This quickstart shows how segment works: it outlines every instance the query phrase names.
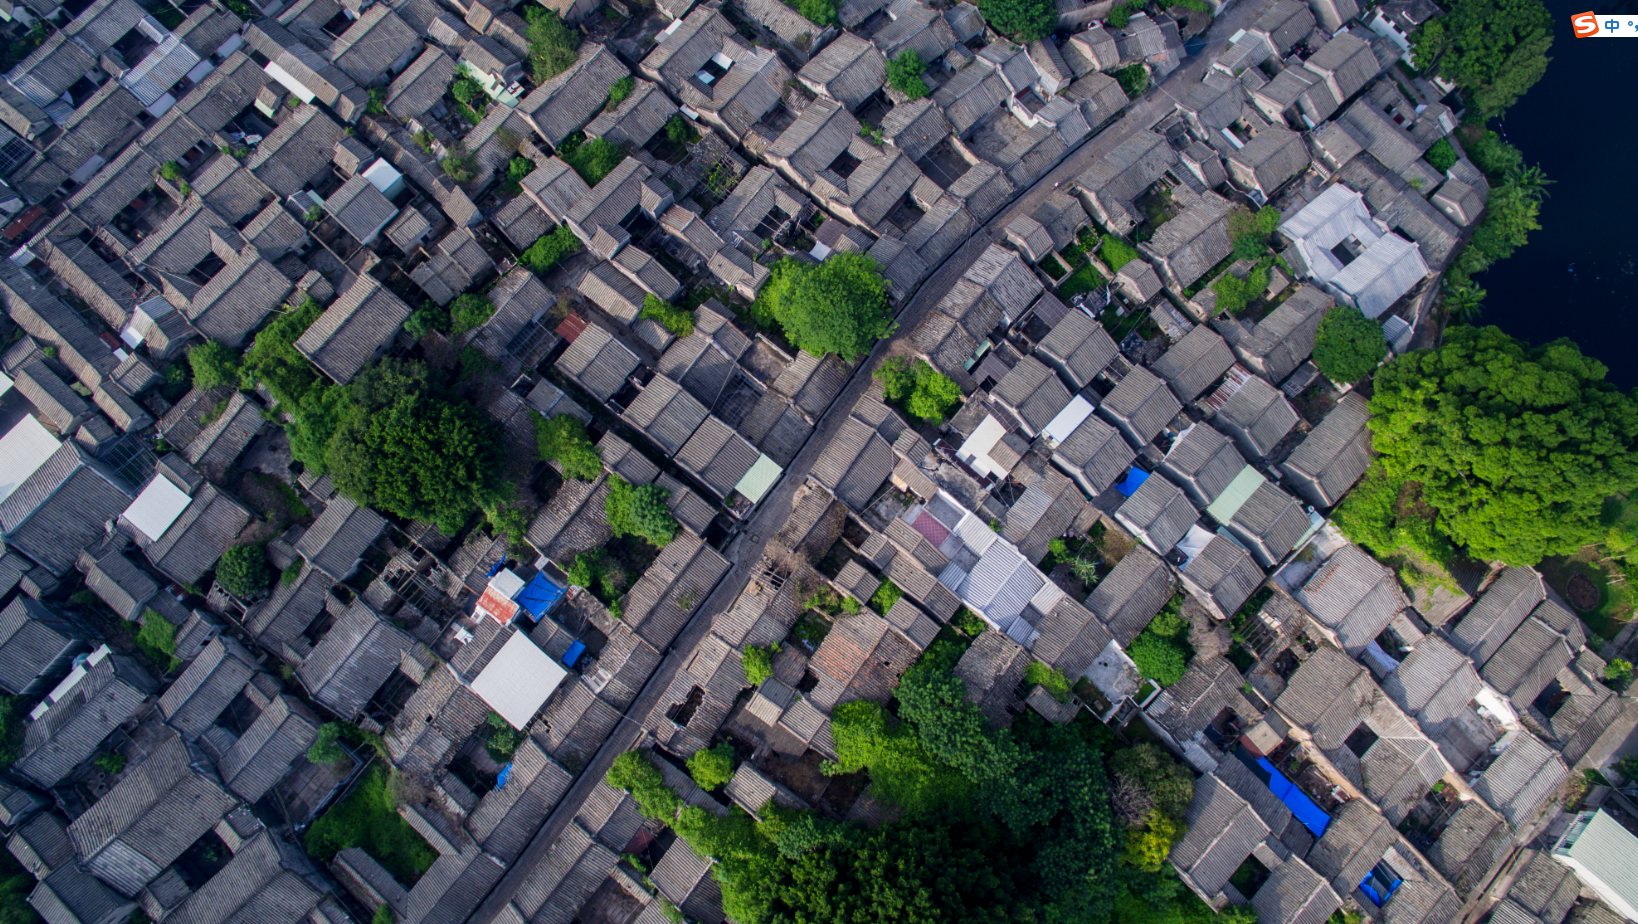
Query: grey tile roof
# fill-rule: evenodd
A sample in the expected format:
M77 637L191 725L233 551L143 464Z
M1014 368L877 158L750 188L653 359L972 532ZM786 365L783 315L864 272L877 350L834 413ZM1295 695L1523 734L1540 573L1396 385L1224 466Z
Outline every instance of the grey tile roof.
M1388 849L1393 846L1397 838L1392 826L1367 800L1355 799L1341 805L1333 814L1331 823L1307 858L1314 871L1329 879L1333 888L1343 894L1351 894Z
M191 769L189 752L178 735L168 735L142 760L127 769L118 783L68 828L69 835L88 870L124 893L133 894L163 870L224 816L236 801L210 778Z
M1042 359L1058 370L1074 388L1081 389L1106 368L1119 352L1116 345L1103 326L1080 311L1069 311L1039 344L1037 349Z
M1293 856L1272 871L1251 902L1260 920L1284 922L1284 924L1323 924L1341 905L1341 900L1329 884L1301 859Z
M1119 522L1157 552L1163 555L1171 551L1199 518L1199 511L1178 486L1164 478L1151 476L1117 509L1115 516Z
M623 386L626 378L638 365L638 359L634 353L602 327L592 324L586 327L557 361L558 367L599 400L606 401Z
M118 516L132 500L82 447L67 441L0 503L0 528L8 545L60 576L72 569L80 551L101 538L104 524Z
M851 416L844 421L813 466L811 473L815 480L836 494L837 498L856 510L863 509L890 474L896 461L891 446L874 428Z
M230 636L212 639L158 699L159 711L169 725L183 734L185 739L191 741L203 734L241 691L257 670L254 656Z
M508 862L516 860L542 822L567 791L572 780L571 775L548 756L534 739L529 738L512 758L512 773L507 786L486 793L476 809L469 815L468 828L485 850Z
M381 618L363 602L356 599L297 669L297 676L315 699L345 717L355 716L398 666L401 654L414 644L407 633Z
M397 213L396 207L363 174L355 174L325 200L324 208L338 224L360 244L369 245Z
M1222 377L1234 363L1234 356L1223 338L1206 326L1201 325L1194 328L1150 366L1153 371L1168 382L1179 397L1191 401Z
M235 540L251 518L251 513L241 502L207 483L194 496L182 513L158 539L146 548L145 553L154 566L180 583L191 584L198 582Z
M1025 670L1031 660L1022 646L1002 632L988 630L981 634L966 650L954 668L954 675L965 683L968 698L976 703L991 724L999 728L1010 727L1014 714L1023 710L1023 702L1016 692L1023 679Z
M1246 549L1229 538L1219 535L1212 538L1201 552L1187 562L1180 572L1186 585L1222 618L1234 615L1263 581L1265 574Z
M1485 663L1480 673L1491 686L1512 698L1515 703L1530 703L1553 681L1556 674L1571 661L1585 642L1579 620L1555 601L1547 600L1519 626L1491 659ZM1573 629L1573 634L1564 632L1566 628Z
M36 361L16 371L13 376L15 387L60 433L70 433L74 427L90 410L90 405L42 362Z
M1383 679L1382 686L1395 703L1427 725L1437 725L1454 717L1465 709L1484 685L1470 661L1441 637L1430 635L1417 642L1412 651L1405 656L1396 670Z
M1312 613L1317 621L1335 631L1344 648L1351 652L1363 650L1408 603L1393 573L1376 562L1357 546L1348 545L1334 553L1313 575L1295 597Z
M1130 643L1165 605L1172 596L1174 591L1169 570L1161 559L1145 549L1139 548L1133 550L1100 582L1086 601L1086 606L1106 624L1115 640L1124 646Z
M1248 802L1214 776L1207 774L1195 783L1193 798L1187 812L1188 831L1173 847L1169 858L1174 866L1205 894L1214 895L1222 889L1255 847L1270 833L1270 829Z
M1094 493L1102 493L1125 473L1136 457L1136 452L1113 427L1094 416L1088 418L1066 439L1055 448L1052 456L1053 462L1066 470L1084 487Z
M1513 632L1545 598L1545 589L1541 576L1531 568L1508 568L1503 570L1459 620L1449 626L1450 640L1457 649L1471 658L1476 666L1482 667L1502 646Z
M242 452L268 424L260 404L244 391L235 391L213 411L218 416L185 445L183 456L207 477L219 481L223 480Z
M842 703L860 700L886 701L903 672L913 663L918 652L882 617L867 610L837 621L809 662L809 668L819 679L819 684L807 695L814 705L827 712Z
M679 536L668 545L627 595L622 619L652 646L662 650L671 644L687 620L728 570L730 565L721 555L698 539L690 536Z
M1379 693L1366 670L1340 650L1326 646L1319 649L1300 666L1274 704L1291 723L1308 729L1320 749L1330 751L1342 747L1347 737L1369 713Z
M1319 323L1333 303L1331 297L1313 286L1305 283L1266 317L1257 323L1249 335L1235 339L1232 345L1241 362L1274 382L1283 381L1311 354Z
M305 103L284 116L275 129L269 133L245 162L245 166L260 180L281 197L292 195L302 190L317 175L328 167L335 144L341 136L341 126L312 103Z
M655 375L627 408L623 415L627 421L655 441L668 456L676 455L709 414L707 408L675 381L663 375Z
M1435 868L1450 881L1459 894L1468 895L1483 882L1496 862L1510 846L1509 833L1504 819L1481 800L1473 799L1463 803L1450 818L1443 832L1426 851L1426 855ZM1565 876L1569 871L1560 864L1550 863Z
M1225 525L1242 543L1247 545L1265 568L1272 568L1291 551L1313 524L1297 501L1271 482L1261 481L1247 500L1238 507Z
M317 906L322 894L296 873L287 868L271 832L264 828L237 850L226 865L166 916L166 920L184 924L234 924L260 920L269 924L296 924L307 920L307 914Z
M302 634L325 607L329 589L336 582L316 568L306 567L293 583L279 582L268 599L252 608L246 615L245 626L269 647L276 647Z
M135 908L135 903L114 891L75 865L59 867L35 887L27 900L37 913L52 924L99 924L125 920Z
M686 470L697 476L705 485L725 501L733 495L735 488L744 476L760 458L761 453L742 436L714 415L708 415L676 454L676 461Z
M46 606L27 596L17 595L0 613L0 688L11 694L34 693L67 671L72 655L85 646L86 630L50 610Z
M296 549L308 562L333 579L344 580L353 573L364 553L386 527L386 521L377 513L343 496L339 496L328 504L315 522L309 527L296 544Z
M1367 427L1369 412L1366 400L1355 392L1343 398L1292 452L1281 467L1295 490L1316 507L1324 508L1335 505L1364 473L1370 462L1371 435Z
M224 782L229 789L251 804L259 800L292 768L294 760L305 755L308 748L316 739L320 721L299 701L287 696L279 696L272 701L222 758L218 766Z
M1024 356L992 390L992 396L1017 415L1027 434L1036 435L1061 411L1070 403L1071 394L1050 368L1032 356Z
M1154 439L1181 409L1181 404L1165 382L1143 367L1137 367L1132 369L1106 397L1097 410L1099 414L1116 426L1137 446L1145 445Z
M296 348L336 382L346 384L389 344L410 313L410 308L396 295L366 274L358 278L296 341Z
M1218 411L1214 419L1218 426L1230 433L1248 457L1260 459L1268 455L1285 435L1296 426L1300 418L1281 392L1260 377L1253 376L1246 380Z
M606 103L610 86L630 72L604 44L589 42L581 46L577 61L563 72L535 89L519 104L518 111L528 118L542 137L555 147L572 133L583 128Z
M1581 886L1578 877L1564 864L1553 859L1547 851L1528 850L1520 872L1508 892L1508 898L1525 910L1545 920L1561 920L1576 902Z
M850 32L843 32L802 67L796 77L810 88L840 102L849 110L855 109L883 86L886 80L886 61L880 51L871 43Z
M1197 424L1186 429L1172 445L1158 471L1181 487L1197 505L1205 506L1215 501L1247 464L1228 437L1209 426Z

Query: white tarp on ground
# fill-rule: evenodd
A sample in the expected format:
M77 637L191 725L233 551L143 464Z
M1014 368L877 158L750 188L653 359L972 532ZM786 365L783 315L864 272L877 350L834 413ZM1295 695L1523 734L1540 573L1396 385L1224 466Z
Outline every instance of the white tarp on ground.
M469 687L498 714L516 729L523 730L567 676L569 672L520 632L512 635Z
M24 416L0 441L0 500L4 500L58 450L60 443L34 416ZM9 389L10 378L5 380Z

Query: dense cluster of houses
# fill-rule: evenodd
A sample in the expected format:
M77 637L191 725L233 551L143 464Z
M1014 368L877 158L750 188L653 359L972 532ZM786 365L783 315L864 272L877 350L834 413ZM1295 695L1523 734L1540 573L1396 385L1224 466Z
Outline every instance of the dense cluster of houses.
M1609 688L1578 618L1532 569L1495 570L1474 596L1406 589L1325 519L1369 465L1367 400L1324 381L1309 359L1324 313L1351 304L1408 346L1432 282L1482 213L1488 186L1452 137L1453 111L1393 65L1432 4L1393 0L1362 16L1351 0L1272 0L1208 63L1182 71L1207 17L1137 12L1113 26L1108 3L1060 2L1060 36L1018 45L992 32L972 2L846 0L826 27L773 0L547 3L586 38L562 72L536 85L525 11L476 0L305 0L153 10L135 0L27 0L5 16L41 42L0 80L0 301L6 306L0 366L0 689L15 707L16 758L0 782L0 834L36 884L28 902L48 923L345 924L387 910L405 923L725 920L710 865L593 773L615 741L651 748L683 801L717 813L785 804L879 825L896 809L821 772L837 705L890 698L899 677L951 621L984 626L956 670L997 726L1025 712L1146 729L1201 774L1173 866L1207 903L1252 905L1266 924L1321 924L1345 906L1386 922L1601 922L1636 917L1626 796L1600 788L1612 812L1565 812L1567 787L1610 762L1638 721L1633 701ZM309 470L294 476L269 389L188 388L186 348L210 340L235 350L311 299L320 308L292 346L325 381L345 385L379 357L460 346L481 352L497 382L478 403L497 422L512 480L544 487L521 539L386 518ZM965 403L940 427L908 420L854 361L791 351L743 317L776 262L864 252L878 262L899 308L977 232L994 241L928 293L900 343L961 386ZM680 530L610 606L564 571L615 539L603 511L620 483L661 486ZM361 842L318 862L300 838L384 763L393 769L395 810L432 859L418 876ZM605 466L591 481L537 475L534 421L563 413L588 423ZM1195 654L1176 684L1146 678L1126 651L1180 594ZM471 332L415 340L405 320L479 292L495 310ZM207 581L227 550L260 545L279 578L249 598ZM1151 126L1120 123L1134 67L1183 100ZM1277 253L1237 261L1231 224L1264 204L1278 208ZM727 739L742 759L722 795L699 790L681 761ZM1263 269L1255 315L1221 312L1213 282ZM1110 283L1062 301L1044 267L1090 261ZM582 249L538 275L518 255L560 226ZM888 62L909 49L928 65L921 99L885 86ZM1069 183L1041 179L1087 140L1119 139ZM1114 268L1085 246L1091 229L1134 238L1138 257ZM601 139L622 157L592 177L572 152ZM682 337L643 307L654 298L693 310ZM1023 678L1037 660L1070 680L1067 700ZM768 679L749 684L747 647L775 650ZM1057 539L1097 566L1095 580L1065 568ZM1439 143L1454 157L1441 172L1425 156Z

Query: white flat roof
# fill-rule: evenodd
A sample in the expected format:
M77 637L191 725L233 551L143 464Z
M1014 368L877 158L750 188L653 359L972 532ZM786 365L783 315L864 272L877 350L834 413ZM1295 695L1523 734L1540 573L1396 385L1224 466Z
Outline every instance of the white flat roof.
M1063 443L1093 412L1093 405L1083 397L1076 395L1067 406L1056 415L1044 428L1043 433L1056 443Z
M984 420L964 442L958 450L958 456L968 462L975 470L1001 478L1007 474L1006 470L1001 469L989 458L989 451L1005 436L1006 428L992 416L987 415Z
M537 646L526 636L520 632L513 635L469 687L498 714L516 729L523 730L552 694L568 675L568 671Z
M4 500L60 448L60 441L32 416L25 416L0 439L0 500Z
M186 508L191 499L185 492L163 476L155 476L123 513L123 518L150 541L157 541Z

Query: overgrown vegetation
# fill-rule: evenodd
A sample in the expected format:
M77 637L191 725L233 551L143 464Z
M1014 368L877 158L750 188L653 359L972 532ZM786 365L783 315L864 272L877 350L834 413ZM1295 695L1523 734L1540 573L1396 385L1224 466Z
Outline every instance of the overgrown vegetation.
M1024 679L1025 684L1031 686L1040 685L1059 702L1067 702L1070 695L1070 683L1063 673L1038 660L1032 660L1026 668Z
M835 352L849 361L867 353L877 340L890 335L895 328L888 305L887 286L876 261L863 254L843 252L830 255L821 265L802 264L787 258L777 263L752 308L753 317L763 323L778 323L794 346L817 356Z
M226 346L216 341L206 340L188 349L187 359L192 372L192 386L201 390L208 390L221 385L237 386L240 379L240 357Z
M124 769L128 762L127 758L122 754L116 751L107 751L98 755L93 761L93 765L98 769L111 776L116 776Z
M1118 273L1122 267L1133 260L1139 259L1139 254L1133 246L1124 240L1111 235L1105 235L1098 251L1100 257L1112 272Z
M538 85L545 83L575 64L580 38L579 33L564 24L556 11L529 4L525 12L527 23L525 38L529 45L529 61L534 82Z
M467 74L463 66L456 74L449 88L449 94L456 101L458 110L473 126L481 122L487 113L488 96L481 85Z
M1428 75L1439 75L1458 85L1483 120L1501 114L1542 77L1550 60L1546 55L1553 42L1552 16L1540 0L1457 0L1447 5L1448 12L1427 21L1409 38L1416 66Z
M251 596L264 590L271 582L272 576L262 544L248 544L234 545L223 553L216 566L216 580L229 592L241 597Z
M1321 372L1336 383L1347 384L1359 381L1372 373L1386 356L1388 348L1381 324L1364 316L1356 307L1340 305L1329 310L1319 324L1313 354L1314 362Z
M938 372L924 360L901 357L889 357L873 372L873 377L883 384L886 399L921 421L935 425L942 424L961 401L960 387L948 377Z
M1151 81L1149 73L1145 65L1141 63L1137 63L1115 70L1113 75L1130 100L1142 95L1149 88Z
M135 635L133 641L138 650L160 669L161 673L169 673L181 664L175 656L176 646L176 627L154 609L144 609L140 619L140 629ZM259 547L251 547L259 554Z
M1436 563L1445 563L1455 555L1451 541L1435 528L1436 511L1421 502L1419 486L1391 476L1380 462L1375 462L1333 513L1333 521L1340 531L1352 541L1368 548L1379 557L1391 557L1398 549L1406 549Z
M674 306L651 293L646 293L639 317L655 321L672 334L680 338L689 336L694 330L695 312Z
M513 727L500 715L492 711L486 717L486 725L488 729L484 742L486 751L491 759L503 764L511 760L525 736Z
M552 231L543 235L520 255L519 261L524 267L537 274L545 274L565 258L582 249L583 244L567 225L562 225Z
M1049 35L1058 27L1058 11L1052 0L980 0L979 9L988 25L999 33L1021 43L1031 42Z
M879 614L885 615L903 595L902 591L891 579L884 579L869 601L869 606Z
M668 140L679 147L684 147L700 140L701 136L687 118L678 113L671 116L665 124L664 129ZM824 0L815 0L815 2L824 2Z
M16 859L8 849L0 853L0 924L40 924L41 918L26 900L35 887L37 881Z
M693 781L707 791L715 790L727 784L733 777L735 761L734 747L726 741L709 748L701 749L685 762Z
M476 179L480 166L475 154L458 145L448 152L439 162L444 173L457 183L469 183Z
M657 485L633 485L616 475L611 475L608 480L609 490L605 503L605 511L608 524L616 537L631 535L639 537L662 549L674 538L678 530L678 524L665 502L671 492Z
M451 333L458 336L482 325L494 314L495 306L481 294L469 293L457 297L450 305Z
M600 548L577 554L573 562L566 570L567 579L571 585L587 589L614 614L618 616L618 600L625 590L621 585L621 577L610 556Z
M839 0L790 0L790 5L801 15L816 26L824 27L838 23L837 11L839 6Z
M1247 305L1263 294L1269 284L1269 267L1259 264L1242 278L1226 271L1210 285L1216 296L1214 314L1235 314L1244 310Z
M887 80L889 85L903 93L911 100L917 100L927 96L931 92L922 75L927 68L915 49L906 49L887 62Z
M605 138L585 140L583 135L577 131L558 146L557 153L588 185L594 187L617 167L627 155L619 146Z
M766 646L747 645L744 650L742 663L747 683L753 687L758 687L773 675L773 660L779 650L779 646L774 644Z
M572 415L558 414L549 418L536 414L535 427L538 452L543 461L558 461L566 477L583 481L594 481L602 471L602 461L599 449L591 440L583 423Z
M1143 675L1164 687L1173 685L1181 679L1193 652L1187 641L1189 626L1187 621L1181 614L1181 594L1171 599L1127 649L1127 653Z
M630 74L617 80L611 85L605 107L605 111L611 111L617 108L627 99L631 96L635 88L635 80Z
M1424 157L1435 170L1442 174L1449 170L1457 161L1459 157L1454 147L1447 138L1440 137L1425 153Z
M24 700L20 697L0 694L0 771L7 769L20 758L24 740L26 708Z
M349 847L359 847L376 860L402 885L411 886L439 856L397 812L391 776L386 766L376 765L367 771L351 794L333 806L308 829L304 841L307 853L325 863L330 862L338 852Z

